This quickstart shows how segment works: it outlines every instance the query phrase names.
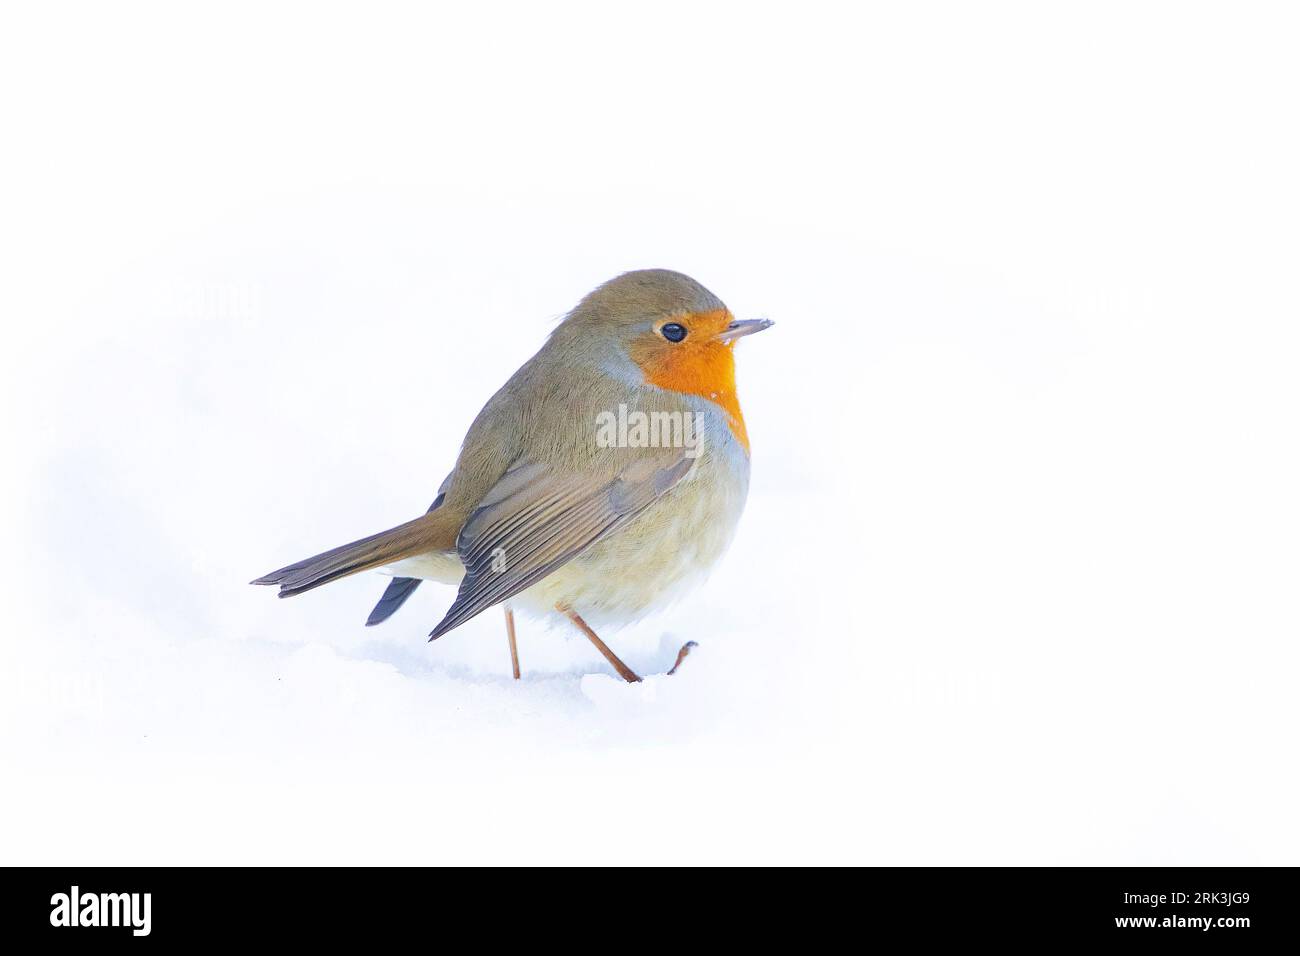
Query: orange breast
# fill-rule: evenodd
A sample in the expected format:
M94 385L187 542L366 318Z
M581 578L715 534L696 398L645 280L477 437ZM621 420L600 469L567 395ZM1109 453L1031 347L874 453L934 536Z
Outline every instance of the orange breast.
M714 402L727 412L730 430L745 449L749 450L748 436L736 392L733 343L720 343L713 338L733 320L725 309L681 317L673 320L685 324L689 331L687 339L680 343L655 343L654 348L638 349L632 356L643 371L647 382L665 389L702 397Z

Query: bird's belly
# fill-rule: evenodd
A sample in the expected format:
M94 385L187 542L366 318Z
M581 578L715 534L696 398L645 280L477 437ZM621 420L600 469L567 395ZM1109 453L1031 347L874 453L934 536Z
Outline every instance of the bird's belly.
M464 576L464 567L457 553L453 552L431 552L404 559L379 569L383 573L399 577L419 578L446 584L458 585Z
M674 600L704 577L728 548L744 506L748 483L748 458L716 453L702 455L695 468L681 483L630 523L512 599L515 604L540 613L551 611L558 604L570 606L595 627L626 624Z

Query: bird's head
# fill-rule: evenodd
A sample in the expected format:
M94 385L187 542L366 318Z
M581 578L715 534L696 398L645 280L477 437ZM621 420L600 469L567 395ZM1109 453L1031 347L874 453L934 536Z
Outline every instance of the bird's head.
M773 323L766 319L736 320L719 298L690 277L670 270L654 269L627 272L601 285L586 296L556 331L604 364L612 374L629 374L646 384L715 401L739 421L739 406L735 398L734 345L739 338L770 327Z

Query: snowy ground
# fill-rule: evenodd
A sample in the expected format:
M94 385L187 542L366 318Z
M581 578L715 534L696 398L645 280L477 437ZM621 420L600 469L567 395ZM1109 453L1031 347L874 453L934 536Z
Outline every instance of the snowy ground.
M7 107L30 150L4 156L5 436L1 753L9 780L0 799L0 863L405 862L1296 863L1298 616L1296 177L1300 154L1285 94L1300 77L1277 25L1158 5L1059 23L1032 6L841 19L698 11L682 32L670 10L615 49L594 39L629 26L594 17L564 33L517 10L480 63L482 21L419 23L366 12L364 23L279 12L198 24L166 14L0 28L0 81L41 93ZM620 270L675 267L703 280L741 317L771 316L777 327L739 346L739 383L755 454L752 494L734 549L706 586L610 641L633 667L660 676L687 638L702 645L677 676L624 686L581 637L521 619L522 683L511 682L501 615L492 611L430 646L424 639L453 596L431 583L382 628L360 626L386 580L367 574L286 602L244 582L288 561L411 517L428 505L474 412L586 289Z

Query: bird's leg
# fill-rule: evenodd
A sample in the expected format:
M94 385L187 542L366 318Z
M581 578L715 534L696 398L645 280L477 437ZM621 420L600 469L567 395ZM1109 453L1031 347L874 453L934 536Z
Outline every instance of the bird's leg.
M517 647L514 617L512 608L507 604L504 609L513 676L514 680L519 680L521 676Z
M617 657L613 652L572 608L557 604L557 610L565 614L589 639L625 681L631 683L640 682L641 678Z
M678 652L674 665L666 672L670 676L676 673L681 664L694 648L698 646L696 642L692 640L685 643Z

